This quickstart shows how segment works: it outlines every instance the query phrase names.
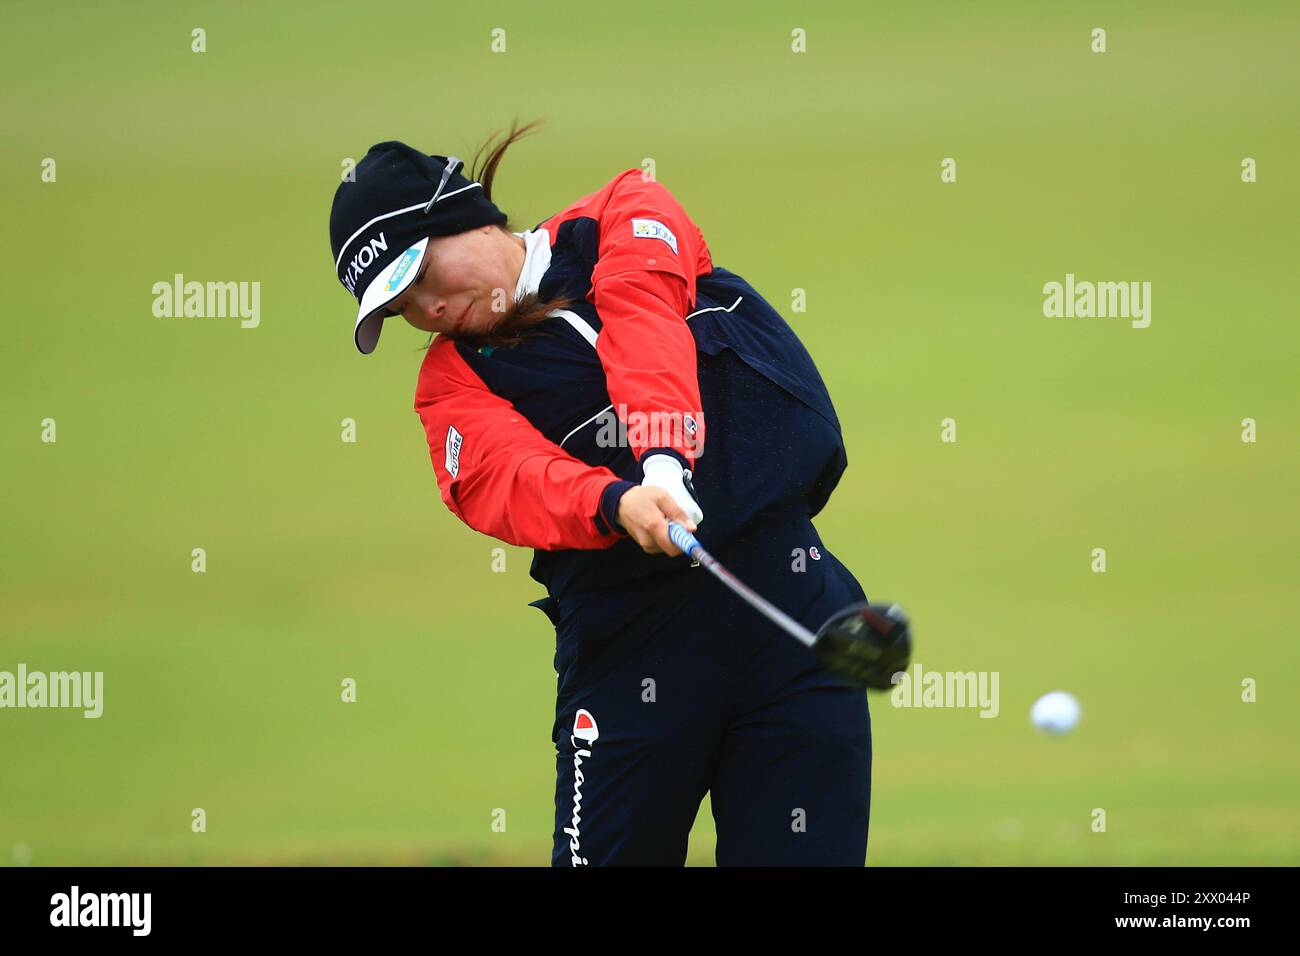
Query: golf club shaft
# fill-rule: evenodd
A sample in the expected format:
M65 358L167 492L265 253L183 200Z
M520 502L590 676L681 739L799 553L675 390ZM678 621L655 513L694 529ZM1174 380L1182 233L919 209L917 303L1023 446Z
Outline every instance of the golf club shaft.
M706 551L694 536L683 525L671 520L668 525L669 537L676 546L707 569L726 584L729 588L771 621L810 648L817 638L812 632L765 599L740 580Z

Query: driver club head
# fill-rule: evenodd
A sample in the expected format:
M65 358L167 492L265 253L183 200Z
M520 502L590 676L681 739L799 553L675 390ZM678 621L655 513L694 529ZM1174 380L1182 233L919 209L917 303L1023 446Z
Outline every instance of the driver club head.
M832 615L817 632L813 650L823 664L854 684L871 689L888 689L893 686L892 675L908 666L912 645L909 620L899 604L878 605L859 603L845 608Z

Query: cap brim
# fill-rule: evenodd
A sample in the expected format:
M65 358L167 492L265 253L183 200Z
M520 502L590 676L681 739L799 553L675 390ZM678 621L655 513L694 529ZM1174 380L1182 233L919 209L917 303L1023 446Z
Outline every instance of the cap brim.
M385 306L404 292L412 283L419 272L429 241L427 237L407 249L395 260L383 269L367 286L361 298L354 333L354 340L357 350L363 354L370 354L376 346L382 330Z

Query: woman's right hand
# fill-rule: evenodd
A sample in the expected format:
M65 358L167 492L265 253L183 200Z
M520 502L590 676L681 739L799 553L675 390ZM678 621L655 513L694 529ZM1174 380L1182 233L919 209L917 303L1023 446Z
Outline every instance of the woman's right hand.
M618 522L646 553L675 556L683 553L669 540L667 524L670 520L678 522L693 533L697 526L691 521L669 493L662 488L646 485L640 485L627 490L620 498L617 515Z

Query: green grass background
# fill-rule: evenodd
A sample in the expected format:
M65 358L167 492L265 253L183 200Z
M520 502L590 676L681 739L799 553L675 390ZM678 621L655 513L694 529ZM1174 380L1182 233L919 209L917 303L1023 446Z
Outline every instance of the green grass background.
M566 5L393 3L8 4L0 49L5 326L0 582L0 669L104 670L106 714L96 722L69 711L0 710L0 863L547 863L553 807L553 632L534 608L527 550L507 548L507 572L491 572L493 542L461 525L440 503L412 399L422 335L396 326L366 360L350 346L352 303L333 276L325 223L343 160L388 137L463 157L514 116L549 123L509 152L495 194L517 229L530 226L647 158L703 230L716 262L747 277L788 317L819 364L843 419L851 466L818 527L872 595L903 600L914 617L923 667L1001 672L1001 717L875 704L872 864L1223 864L1300 862L1297 666L1297 233L1300 91L1294 3L609 4ZM1041 286L1070 272L1082 279L1152 281L1152 324L1043 318ZM154 319L151 286L179 271L189 279L262 282L261 327L243 331L233 319ZM1058 686L1081 698L1084 720L1073 736L1048 740L1028 725L1029 703ZM713 860L707 800L691 839L691 862ZM958 159L958 183L940 184L940 159ZM1091 548L1108 549L1108 573L1089 572ZM1259 421L1259 443L1240 442L1241 418ZM1109 52L1090 53L1090 30L1107 28ZM958 420L958 443L939 443L942 418ZM339 702L342 678L358 680L358 703ZM1245 156L1259 160L1259 183L1240 182ZM358 443L340 442L342 418L357 419ZM193 547L208 551L207 574L190 572ZM57 444L39 441L44 417L57 419ZM190 832L192 807L207 810L207 833ZM207 53L190 52L192 28L207 29ZM789 52L793 28L807 30L807 53ZM807 312L790 311L791 289L807 289ZM40 182L43 158L57 160L57 183ZM1258 680L1258 702L1239 699L1245 677ZM1095 807L1107 810L1107 833L1089 829ZM495 27L506 30L507 53L489 51Z

